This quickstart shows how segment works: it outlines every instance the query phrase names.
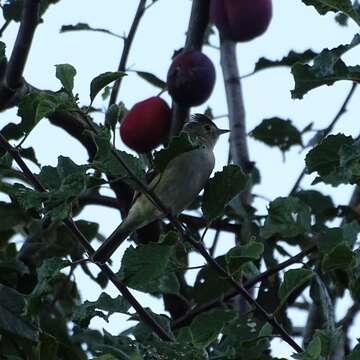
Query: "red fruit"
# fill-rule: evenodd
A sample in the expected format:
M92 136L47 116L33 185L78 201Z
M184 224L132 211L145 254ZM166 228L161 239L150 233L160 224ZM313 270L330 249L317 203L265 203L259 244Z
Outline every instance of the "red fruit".
M121 123L120 130L120 135L123 142L132 149L140 153L149 151L155 148L165 141L170 129L171 117L171 110L165 101L159 97L152 97L148 99L137 103L132 108L125 116Z
M176 55L167 73L167 84L168 90L174 101L181 105L189 107L199 105L206 101L211 95L215 82L216 75L214 66L209 58L198 50L188 50Z
M270 22L272 15L272 5L271 0L211 0L210 9L210 18L215 24L219 31L226 37L232 40L240 42L250 40L264 33Z

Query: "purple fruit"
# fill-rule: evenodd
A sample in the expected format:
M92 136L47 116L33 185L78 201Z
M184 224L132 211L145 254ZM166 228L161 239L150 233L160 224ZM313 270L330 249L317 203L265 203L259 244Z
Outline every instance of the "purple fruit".
M210 96L214 87L216 75L214 65L208 57L198 50L186 50L175 56L167 74L167 84L168 90L174 101L181 105L190 107L199 105L205 102Z
M210 9L210 18L214 23L222 35L234 41L241 42L251 40L265 32L270 22L272 15L272 5L271 0L211 0Z

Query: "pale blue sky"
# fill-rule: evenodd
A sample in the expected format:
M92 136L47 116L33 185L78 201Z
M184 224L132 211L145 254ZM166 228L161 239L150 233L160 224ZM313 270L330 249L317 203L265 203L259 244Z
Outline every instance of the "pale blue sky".
M28 64L25 70L25 78L36 87L57 90L60 84L55 77L55 64L69 63L76 67L75 91L79 93L82 105L89 104L89 84L92 78L103 72L116 70L122 49L122 40L104 34L85 32L59 34L60 27L65 24L87 23L94 27L106 28L120 34L128 31L137 4L135 0L108 0L104 1L86 0L62 0L56 5L50 7L36 33ZM272 23L265 35L251 42L237 45L240 74L250 73L259 57L264 56L277 60L292 50L301 51L311 48L316 51L337 46L342 43L350 42L357 29L356 25L350 22L348 27L340 27L334 21L332 15L321 16L311 7L307 7L299 0L273 0L274 10ZM303 128L313 120L317 129L327 126L339 108L351 84L347 82L339 83L332 87L323 87L310 93L301 101L291 99L290 91L293 87L293 81L288 68L279 68L261 72L243 81L248 132L260 123L262 119L276 116L292 119L298 128ZM128 63L131 68L152 72L164 80L173 50L182 47L191 5L190 0L159 0L145 15L137 32ZM296 148L288 154L284 163L278 150L269 148L250 139L249 144L251 160L256 161L262 176L262 183L253 190L271 199L287 195L304 164L303 160L306 152L299 153L300 148ZM42 121L24 144L34 146L40 161L43 165L55 165L58 155L68 156L78 163L86 161L86 154L76 141L57 128L50 127L48 121ZM123 83L119 97L129 108L136 102L157 94L158 90L137 77L134 73L129 73ZM215 91L207 103L192 112L200 112L209 104L215 115L226 114L226 104L217 50L208 47L203 50L213 61L217 70L217 79ZM81 218L100 222L100 232L107 236L119 223L118 213L109 209L90 206L84 211ZM357 137L360 131L357 106L360 99L360 90L355 95L347 113L343 117L336 129ZM111 317L109 325L99 319L94 319L90 325L105 328L114 334L127 326L124 316L116 315ZM100 295L100 289L81 274L77 273L77 278L80 282L84 300L94 300ZM318 185L327 193L333 195L337 202L344 204L348 201L351 191L351 186L342 186L335 189ZM216 146L217 170L223 166L227 158L227 138ZM162 304L142 294L135 292L140 301L158 312L162 312ZM17 25L13 23L5 33L3 40L8 46L8 55L16 35ZM281 343L273 354L287 356L292 353L287 344ZM350 64L356 64L360 51L355 48L345 58ZM225 236L219 248L219 253L232 246L232 239ZM261 213L266 211L267 201L257 199L255 203ZM17 111L11 110L2 116L8 121L14 121ZM296 317L296 325L302 325L305 317L299 312L293 313ZM118 269L122 247L114 257L115 269ZM192 256L192 263L196 265L203 263L199 257ZM222 119L217 122L224 129L227 125L227 119ZM94 104L100 107L105 105L99 96ZM312 179L309 175L303 185L309 185ZM218 43L216 35L211 38L213 45ZM114 297L116 292L110 285L109 292ZM165 99L170 103L169 97L165 95ZM337 312L342 313L341 305Z

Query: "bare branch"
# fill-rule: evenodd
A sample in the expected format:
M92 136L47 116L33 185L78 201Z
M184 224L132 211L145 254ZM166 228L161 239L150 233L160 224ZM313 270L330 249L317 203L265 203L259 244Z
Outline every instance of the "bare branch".
M220 37L220 43L221 65L223 74L228 110L228 114L231 132L230 139L230 146L231 156L234 163L242 167L245 172L248 172L250 164L249 154L247 140L247 135L245 117L245 110L243 98L241 82L238 68L236 52L236 43L230 40ZM250 191L245 191L240 197L243 204L250 204ZM237 206L240 207L241 203Z
M123 72L126 70L126 66L131 47L140 21L145 11L146 0L140 0L138 6L137 10L130 29L129 33L124 40L124 45L118 68L118 70ZM109 108L113 104L115 104L119 91L122 80L120 77L114 84L111 93L109 103Z

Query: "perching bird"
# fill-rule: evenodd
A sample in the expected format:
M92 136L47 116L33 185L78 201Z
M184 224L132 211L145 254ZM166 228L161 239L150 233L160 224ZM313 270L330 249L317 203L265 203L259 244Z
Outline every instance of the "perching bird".
M213 149L220 135L230 131L217 128L215 124L208 118L204 115L196 114L192 118L184 127L182 132L187 134L189 137L198 141L199 146L192 150L182 153L171 160L167 165L163 172L159 174L150 182L149 187L160 200L165 207L170 210L172 215L177 215L193 202L206 183L211 174L215 164L215 160ZM113 253L130 234L140 228L158 219L165 217L164 213L156 207L150 199L144 194L140 194L136 199L130 209L127 216L123 221L94 254L92 258L94 262L103 263L107 261Z

